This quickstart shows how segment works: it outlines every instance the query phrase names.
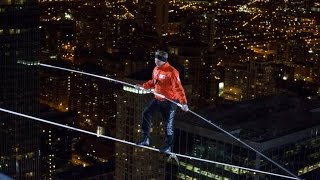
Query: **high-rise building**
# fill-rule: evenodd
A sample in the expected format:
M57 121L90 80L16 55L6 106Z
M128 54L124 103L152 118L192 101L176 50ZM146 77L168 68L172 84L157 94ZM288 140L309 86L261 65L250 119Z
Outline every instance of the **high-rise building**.
M165 159L164 155L159 153L142 148L133 147L124 144L116 143L116 168L115 179L165 179ZM148 94L144 91L135 89L136 88L124 86L122 92L117 95L117 122L116 126L117 130L116 137L122 139L133 142L137 141L141 135L141 129L140 125L141 121L141 115L144 108L152 98L153 94ZM153 117L152 124L150 141L152 146L158 147L162 146L164 134L162 121L159 115L156 112ZM131 79L126 79L126 83L127 81L138 83L138 82Z
M274 68L272 67L272 63L268 61L250 61L249 68L249 86L247 90L248 93L246 99L254 99L256 98L270 95L275 94L275 82L273 76Z
M40 70L40 81L41 85L40 90L40 102L60 111L64 112L68 111L70 101L71 83L71 75L69 72L57 71L52 69L44 68ZM61 67L71 68L71 64L65 61L55 61L54 65Z
M47 124L41 124L40 126L41 130L40 135L41 133L41 142L42 162L41 166L44 167L42 171L41 179L46 180L55 179L53 177L57 170L60 172L64 170L66 166L70 163L72 151L72 139L78 138L79 134L78 134L73 131L63 128L58 128L54 126ZM45 105L41 104L40 111L40 117L54 122L63 124L67 125L69 124L73 124L77 118L77 112L62 112L52 109Z
M77 111L79 115L79 119L77 122L80 127L93 131L97 131L98 126L111 131L114 130L116 113L115 96L116 85L99 78L94 78L86 76L80 74L72 73L70 79L70 85L71 89L70 94L70 98L69 111ZM109 77L114 78L114 74L111 73L104 70L100 67L94 64L86 63L80 67L83 71Z
M228 105L213 109L209 108L202 112L209 120L213 120L217 123L222 124L224 129L245 142L255 149L273 160L294 174L307 179L318 179L317 175L319 168L319 124L317 120L319 117L319 100L310 100L293 96L274 96L256 100L238 103L232 106ZM214 127L209 125L200 119L191 116L181 118L177 117L175 123L175 138L174 151L177 152L215 161L257 169L264 171L280 174L287 174L274 164L254 152L220 131L216 131ZM245 170L233 167L216 165L205 163L201 163L187 159L180 158L180 169L177 175L180 179L279 179L277 177L259 173L255 173Z
M169 0L155 0L157 1L149 0L143 0L138 2L138 15L137 19L143 30L143 31L150 32L156 32L158 36L161 36L167 33L168 29L168 22Z
M197 40L207 44L209 48L213 48L215 44L214 45L214 40L216 32L215 14L202 14L200 15L189 15L186 19L182 28L182 34L185 38Z
M38 67L39 43L39 9L37 0L18 0L14 1L8 0L0 1L0 81L1 85L0 92L0 107L5 108L22 113L37 116L39 115L39 76L37 72ZM0 114L0 171L15 179L40 179L41 172L40 159L41 154L39 143L39 132L35 122L28 119L15 116L4 113Z
M197 40L180 40L169 45L169 54L170 52L169 62L176 66L179 71L182 82L192 86L192 98L191 96L187 99L191 100L193 105L198 108L206 104L205 102L207 102L213 98L214 94L214 88L215 84L214 79L214 71L213 73L214 66L213 64L214 58L209 56L207 44L205 44Z
M249 83L248 74L248 68L247 64L243 63L233 63L231 66L231 64L227 67L225 69L224 85L225 87L223 91L222 97L227 100L235 101L239 101L246 100L248 88L248 81Z

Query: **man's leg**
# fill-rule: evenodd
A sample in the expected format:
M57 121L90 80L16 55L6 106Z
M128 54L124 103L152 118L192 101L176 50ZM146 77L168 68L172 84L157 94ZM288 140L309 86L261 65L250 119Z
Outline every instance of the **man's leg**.
M141 125L142 135L141 139L136 143L139 145L143 145L148 146L150 144L149 137L151 125L152 116L154 112L158 107L157 99L156 101L154 98L144 110L142 114L142 121Z
M166 102L161 102L160 111L162 115L164 121L165 139L165 143L164 147L160 148L160 151L163 152L171 152L171 150L174 138L174 129L173 125L175 114L175 110L176 112L177 105L168 101L164 101Z

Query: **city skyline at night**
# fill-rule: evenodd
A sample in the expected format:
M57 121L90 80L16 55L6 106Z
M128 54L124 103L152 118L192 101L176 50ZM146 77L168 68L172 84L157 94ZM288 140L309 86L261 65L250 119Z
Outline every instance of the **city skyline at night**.
M320 128L320 41L320 3L314 0L211 0L66 0L0 0L0 82L0 108L6 109L95 133L95 136L30 120L3 112L0 117L0 172L14 179L205 179L253 179L257 180L272 179L289 179L285 177L274 176L273 173L296 178L315 180L320 177L320 138L318 132ZM167 160L166 154L98 137L103 135L130 142L137 142L141 134L140 125L143 111L153 97L152 93L133 87L151 79L155 61L155 51L160 49L169 53L168 62L179 71L182 84L185 90L191 112L178 111L175 119L173 152L180 154L225 164L217 164L180 157L180 166ZM161 148L165 130L161 117L157 112L153 118L151 132L151 148ZM192 112L198 113L210 122L206 123ZM229 133L224 133L209 123L212 122ZM51 68L45 64L75 71ZM256 150L270 158L274 163L260 155ZM245 142L255 149L250 149L239 141ZM76 72L83 72L97 75L95 77ZM263 171L255 172L244 168Z

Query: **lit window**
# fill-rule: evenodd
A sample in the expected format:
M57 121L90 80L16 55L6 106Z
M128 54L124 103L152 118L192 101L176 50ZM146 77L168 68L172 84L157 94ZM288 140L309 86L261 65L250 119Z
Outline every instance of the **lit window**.
M15 4L19 5L23 5L24 4L26 0L15 0Z
M14 34L15 33L15 29L9 29L9 34Z
M11 0L1 0L0 3L0 5L11 5L12 4Z
M21 30L19 29L9 29L9 34L20 34L21 32Z

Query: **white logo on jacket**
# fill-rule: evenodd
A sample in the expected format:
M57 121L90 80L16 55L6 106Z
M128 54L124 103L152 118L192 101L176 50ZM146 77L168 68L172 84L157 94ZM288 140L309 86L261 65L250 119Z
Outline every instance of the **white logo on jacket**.
M165 75L161 74L159 75L159 79L165 79L167 77Z

